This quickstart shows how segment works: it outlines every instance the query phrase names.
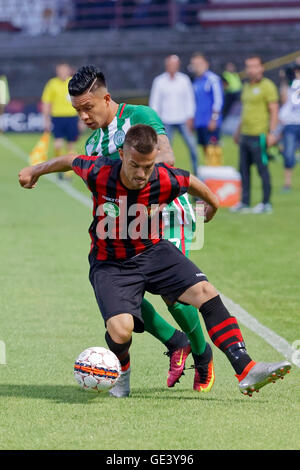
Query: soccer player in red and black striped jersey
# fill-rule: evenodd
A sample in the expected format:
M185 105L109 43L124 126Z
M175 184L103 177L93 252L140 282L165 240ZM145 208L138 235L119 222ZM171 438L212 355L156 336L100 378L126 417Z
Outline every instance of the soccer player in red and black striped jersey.
M90 279L107 329L106 340L110 348L118 357L123 365L129 360L129 351L133 331L143 332L143 320L140 307L145 291L162 296L170 302L180 301L194 306L200 310L209 334L214 344L225 353L236 373L241 391L249 395L271 381L286 374L292 366L286 361L275 363L254 362L248 354L237 320L228 312L216 290L203 273L170 242L162 238L162 226L160 217L163 207L184 192L203 199L206 204L206 222L212 219L218 207L217 198L201 181L184 170L177 169L163 163L155 164L157 152L157 135L151 126L136 125L127 132L123 148L119 150L121 161L103 158L81 156L56 159L21 171L19 177L20 184L26 188L33 188L41 174L72 169L85 181L93 195L94 205L93 214L94 218L90 228L92 243L90 255ZM120 379L123 397L129 380L128 371L124 371ZM198 362L195 357L195 369Z
M130 127L137 124L145 124L153 127L157 134L159 151L157 155L156 163L163 162L174 166L174 155L161 120L155 111L147 106L122 103L118 104L112 99L108 89L106 79L101 71L93 65L81 66L69 82L69 92L73 106L77 111L81 119L93 132L88 139L85 148L84 155L107 157L120 160L119 148L122 148L125 136ZM178 382L183 373L188 355L192 352L197 355L201 368L201 378L195 369L193 389L202 392L209 392L213 385L214 375L212 350L203 333L197 309L193 306L181 304L177 302L167 307L173 318L183 331L178 330L163 318L145 296L142 301L141 310L144 322L144 330L150 334L167 347L165 354L169 357L169 367L167 379L167 386L172 387ZM171 241L187 256L195 228L195 216L187 193L171 202L170 208L166 207L166 214L169 210L176 215L169 227L164 229L164 238Z

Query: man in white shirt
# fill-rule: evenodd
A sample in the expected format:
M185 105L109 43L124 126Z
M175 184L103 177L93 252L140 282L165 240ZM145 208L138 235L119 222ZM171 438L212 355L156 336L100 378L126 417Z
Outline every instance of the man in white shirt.
M195 112L195 101L193 88L188 75L180 72L180 58L176 55L169 55L165 61L165 72L155 78L152 85L149 101L149 106L157 112L163 122L170 142L171 142L175 131L180 133L188 147L194 174L197 175L198 159L197 145L192 132Z
M300 65L296 64L294 71L295 77L290 86L281 90L281 97L283 105L280 110L279 117L280 122L283 127L282 133L284 164L284 185L281 192L290 192L292 188L292 176L293 170L296 164L296 152L299 147L300 141Z

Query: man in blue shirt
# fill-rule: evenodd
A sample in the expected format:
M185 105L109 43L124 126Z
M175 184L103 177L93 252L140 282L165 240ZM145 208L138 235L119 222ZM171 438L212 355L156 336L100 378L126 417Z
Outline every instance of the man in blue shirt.
M198 52L192 55L190 67L195 77L193 83L196 102L196 110L194 122L194 126L196 130L199 144L203 146L205 153L207 153L207 149L210 144L217 146L220 135L220 129L222 121L223 93L223 87L221 78L213 72L209 70L209 63L206 58L202 54Z

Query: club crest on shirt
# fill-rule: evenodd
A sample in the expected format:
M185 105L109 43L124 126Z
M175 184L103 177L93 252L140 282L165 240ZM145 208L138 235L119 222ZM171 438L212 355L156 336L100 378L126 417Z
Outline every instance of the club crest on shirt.
M114 133L113 140L116 147L121 146L123 145L125 138L125 133L121 128Z
M115 204L111 202L107 202L103 204L103 210L105 214L113 218L115 218L119 217L120 213L120 208Z

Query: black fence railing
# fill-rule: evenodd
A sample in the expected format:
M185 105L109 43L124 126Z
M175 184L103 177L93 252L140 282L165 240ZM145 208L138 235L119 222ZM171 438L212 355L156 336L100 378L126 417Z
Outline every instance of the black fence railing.
M209 0L117 0L103 1L95 0L73 0L74 6L74 15L73 20L69 22L69 29L75 29L98 28L141 28L160 26L173 27L176 25L194 25L199 23L198 17L199 9L205 5L210 4Z

